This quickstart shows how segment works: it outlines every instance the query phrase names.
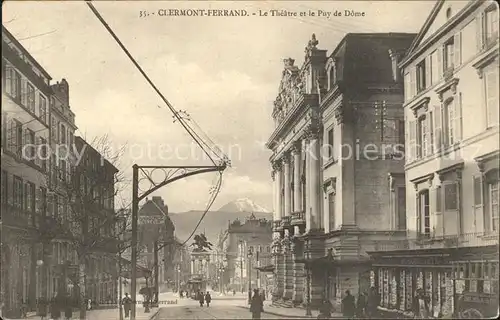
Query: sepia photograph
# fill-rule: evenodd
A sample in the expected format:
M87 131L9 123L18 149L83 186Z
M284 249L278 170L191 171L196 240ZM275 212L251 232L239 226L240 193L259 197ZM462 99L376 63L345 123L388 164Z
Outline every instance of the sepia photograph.
M439 0L249 1L203 0L198 1L110 0L38 1L2 0L1 136L0 319L76 320L253 319L495 319L499 317L500 110L499 95L499 4L492 0Z

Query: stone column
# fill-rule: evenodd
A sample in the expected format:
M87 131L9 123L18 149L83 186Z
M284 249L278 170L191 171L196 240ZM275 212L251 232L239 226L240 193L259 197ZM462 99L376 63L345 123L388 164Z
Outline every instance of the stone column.
M319 132L319 128L313 127L309 130L310 138L310 182L310 193L311 197L310 206L310 216L311 214L310 222L311 224L309 229L314 230L321 229L322 225L321 220L321 205L320 170L320 157Z
M273 301L277 300L282 298L284 290L283 281L283 276L282 272L283 268L282 262L281 245L280 233L276 232L273 236L273 258L275 267L274 274L274 284Z
M284 166L284 215L286 216L290 216L291 214L291 181L290 158L290 154L288 151L284 156L283 160Z
M194 274L195 272L195 263L193 258L191 258L191 274Z
M304 286L305 284L304 279L306 275L305 272L304 263L295 262L298 258L299 259L303 258L303 242L299 240L292 241L292 257L294 261L294 271L293 276L294 276L293 287L293 292L292 299L294 306L299 305L304 302Z
M294 209L296 211L301 211L302 206L301 179L300 171L301 167L301 151L299 142L295 143L294 147L292 149L292 154L294 158L294 195L293 193Z
M281 168L282 170L281 162L280 160L276 160L274 164L275 169L276 173L275 172L276 178L275 176L276 182L277 191L276 206L277 206L276 211L276 220L279 221L282 219L282 194L281 190L282 180Z

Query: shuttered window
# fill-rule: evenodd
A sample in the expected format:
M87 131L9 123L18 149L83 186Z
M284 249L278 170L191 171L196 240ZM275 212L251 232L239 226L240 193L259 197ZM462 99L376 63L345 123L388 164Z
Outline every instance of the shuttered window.
M499 92L498 88L499 84L499 73L498 68L492 67L485 70L483 78L485 82L485 89L487 116L487 123L488 127L498 125L499 121L499 102L498 98Z

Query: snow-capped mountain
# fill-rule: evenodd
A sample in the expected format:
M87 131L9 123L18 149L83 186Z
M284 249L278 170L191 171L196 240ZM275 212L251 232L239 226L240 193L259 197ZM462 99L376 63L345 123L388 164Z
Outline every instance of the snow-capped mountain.
M218 211L229 212L263 212L268 213L271 212L267 209L257 204L251 200L247 198L241 198L228 203L220 208Z

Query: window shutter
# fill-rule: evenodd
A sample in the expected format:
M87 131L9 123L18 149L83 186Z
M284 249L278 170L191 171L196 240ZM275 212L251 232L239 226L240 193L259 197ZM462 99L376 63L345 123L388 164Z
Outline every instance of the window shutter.
M425 60L425 86L426 88L430 87L432 81L431 76L432 64L431 59L431 55L428 55Z
M409 147L408 162L411 162L416 157L417 145L416 146L417 121L413 120L409 122Z
M28 100L27 99L28 94L27 91L27 82L22 80L20 80L21 84L21 90L20 95L21 93L20 100L22 105L27 106L28 106L27 103Z
M477 50L478 52L482 50L483 46L483 30L482 23L484 20L484 12L480 12L482 13L480 15L476 17L475 22L476 20L476 42Z
M454 105L455 109L454 116L454 143L461 141L462 137L462 93L459 93L457 99L454 99Z
M442 213L442 196L441 192L442 192L441 186L438 186L433 189L434 198L433 196L434 202L434 212L433 219L434 217L433 226L434 236L439 238L443 236L444 234L443 211Z
M416 94L416 69L417 68L413 67L410 70L410 97L414 97Z
M441 149L442 145L442 105L440 104L441 105L436 105L433 107L434 127L434 150L438 151Z
M7 149L11 151L12 151L12 149L15 144L15 137L14 133L15 127L15 121L12 119L11 118L8 122L7 138L6 144L7 142Z
M473 178L473 182L474 202L473 206L475 229L476 232L484 232L484 221L488 219L484 219L484 211L483 207L484 199L483 182L482 175L474 175Z
M419 237L422 233L422 214L423 210L421 201L421 197L417 195L416 200L416 209L417 207L416 214L416 225L417 237Z
M426 143L425 148L426 148L425 153L427 156L432 154L432 136L433 138L432 129L432 121L433 123L432 116L432 112L429 112L426 117L425 120L425 124L427 128L426 132L425 133L426 137L425 138Z
M22 151L23 153L23 147L28 143L29 139L28 137L27 139L28 133L28 129L26 128L21 132L23 132L22 137L22 145L20 147L21 152L21 156L23 156Z
M498 70L494 69L485 73L486 89L487 119L488 127L499 123L499 116L498 93Z
M462 48L461 41L461 32L458 32L454 37L454 64L455 68L456 68L461 65Z
M443 76L443 46L441 46L437 48L436 53L436 59L437 65L436 69L438 73L436 76L436 79L440 80Z

